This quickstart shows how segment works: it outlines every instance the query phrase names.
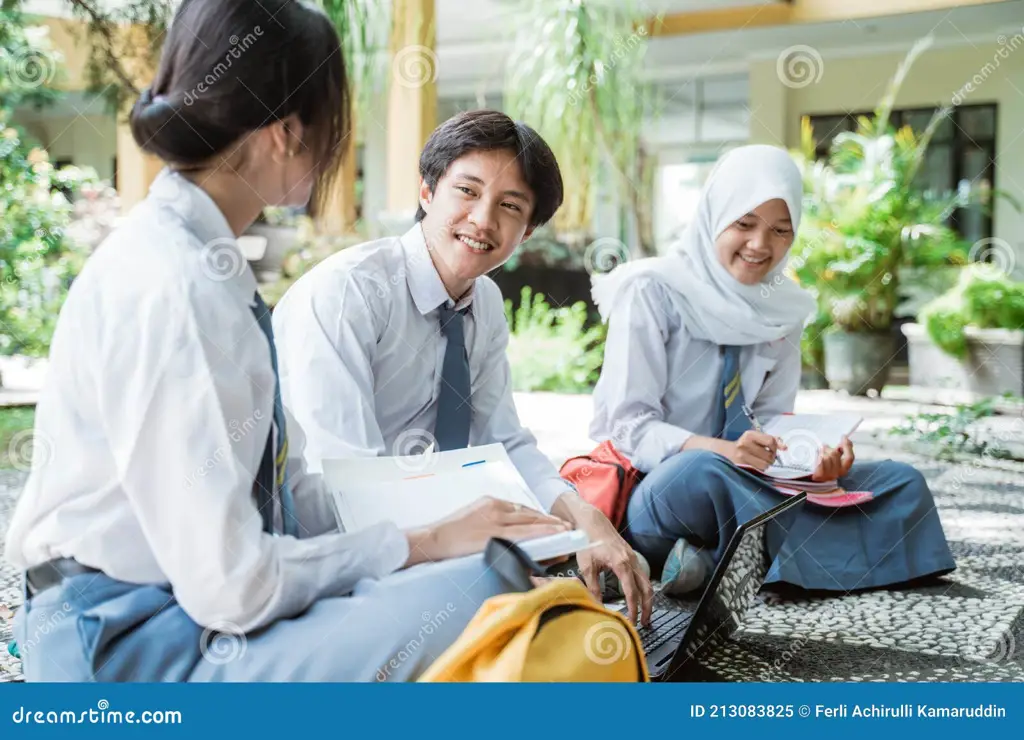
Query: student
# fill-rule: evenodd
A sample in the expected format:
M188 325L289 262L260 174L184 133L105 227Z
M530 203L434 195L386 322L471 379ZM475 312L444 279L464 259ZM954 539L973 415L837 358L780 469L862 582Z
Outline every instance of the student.
M270 316L235 240L267 205L315 205L330 182L349 126L337 113L346 110L347 88L337 34L325 14L293 0L186 0L175 13L155 80L133 107L130 127L139 146L170 164L153 184L148 196L96 252L72 287L53 338L47 384L38 406L35 436L46 440L52 455L35 461L8 535L6 556L26 573L26 602L15 620L28 681L270 681L403 680L417 677L458 635L484 600L506 589L480 558L448 559L479 552L493 535L517 539L566 531L565 522L488 499L424 530L401 531L390 522L352 533L338 533L320 479L301 469L301 428L283 415L279 399ZM359 400L340 392L329 396L338 407L359 414ZM252 47L242 51L228 41L248 38Z
M814 307L814 300L782 272L801 217L802 181L798 168L785 151L769 146L744 146L724 155L704 186L694 218L674 255L623 265L595 284L594 297L609 325L603 369L595 391L591 437L613 442L646 476L634 492L626 509L625 538L659 570L667 593L686 593L704 584L738 526L785 499L755 475L736 467L742 463L764 471L780 449L776 438L754 431L741 409L746 402L762 424L780 413L792 412L800 381L800 337L805 320ZM834 509L808 503L768 530L770 555L775 559L768 580L811 590L844 591L897 584L953 570L954 564L926 481L914 467L894 461L855 463L853 445L846 438L838 449L822 448L814 480L838 479L845 489L874 491L875 500L857 507Z
M458 114L434 131L421 154L419 204L415 225L399 238L385 238L341 251L300 278L276 307L274 315L284 402L307 434L305 456L310 469L319 471L324 459L409 454L433 444L438 451L500 442L545 509L585 531L597 546L580 553L577 565L593 593L599 595L598 572L608 567L617 576L633 614L647 621L652 590L632 551L599 510L583 502L537 447L533 436L520 424L514 405L506 350L509 336L499 289L485 273L500 267L529 235L553 216L562 201L562 179L553 153L535 131L497 111L482 110Z

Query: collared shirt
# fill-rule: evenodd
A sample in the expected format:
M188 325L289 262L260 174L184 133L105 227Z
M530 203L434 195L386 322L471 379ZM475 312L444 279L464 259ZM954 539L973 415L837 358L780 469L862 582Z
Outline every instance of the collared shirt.
M674 453L693 435L713 436L724 361L718 345L691 337L682 320L681 296L655 277L640 277L627 287L609 321L602 372L594 393L595 415L590 428L591 437L598 441L611 440L642 472L648 472ZM763 424L778 414L792 412L799 386L801 368L800 347L801 327L779 340L743 347L740 354L741 384L745 400Z
M165 171L154 183L148 196L97 250L71 288L52 341L48 377L37 408L33 468L9 529L6 556L21 569L58 557L70 557L127 582L170 584L181 606L199 624L229 623L248 630L303 611L320 597L347 593L361 577L380 577L402 566L408 556L407 538L394 526L386 523L354 534L339 534L319 476L307 476L301 466L301 428L288 424L290 445L295 455L289 462L302 539L264 534L253 494L253 482L272 426L274 379L268 344L252 313L255 280L222 213L206 193L181 176Z
M322 262L296 282L273 311L284 403L307 434L306 461L310 470L319 472L325 459L422 453L434 433L447 339L440 332L438 307L452 303L427 250L421 226L417 224L401 238L387 238L348 248ZM520 424L513 401L510 369L506 354L509 336L500 290L490 278L480 277L455 308L468 308L464 323L471 378L471 445L501 443L537 498L548 509L561 494L572 490L537 447L535 437Z

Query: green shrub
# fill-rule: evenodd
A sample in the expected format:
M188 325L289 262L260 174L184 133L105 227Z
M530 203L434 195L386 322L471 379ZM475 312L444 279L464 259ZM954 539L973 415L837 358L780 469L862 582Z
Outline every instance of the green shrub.
M920 318L933 342L950 355L963 359L967 354L967 346L966 337L964 332L967 322L959 295L947 295L939 298L929 304L922 310Z
M543 294L534 294L529 287L523 287L520 306L513 310L512 300L505 300L505 310L511 333L508 351L514 390L522 391L589 392L596 382L603 359L605 329L603 324L586 329L587 315L586 303L578 302L570 307L553 308L547 303Z
M963 358L967 353L966 327L1016 329L1024 328L1024 283L1014 281L990 265L979 263L964 268L956 285L946 293L940 296L923 307L918 317L919 323L923 324L933 342L954 357Z
M20 14L0 11L0 130L0 354L46 355L59 310L71 280L84 262L85 251L67 233L73 213L72 206L63 193L73 194L92 175L76 168L54 169L45 151L33 145L22 130L10 123L13 108L25 104L46 104L52 93L32 75L48 75L49 65L56 65L58 61L47 45L44 36L29 29Z

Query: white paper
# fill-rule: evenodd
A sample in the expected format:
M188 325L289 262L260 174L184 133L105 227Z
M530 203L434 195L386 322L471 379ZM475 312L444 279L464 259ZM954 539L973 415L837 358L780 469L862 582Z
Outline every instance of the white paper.
M826 415L804 414L792 414L775 417L764 426L765 433L782 438L788 449L780 452L775 463L765 471L766 475L776 478L791 480L809 475L815 468L820 449L824 446L835 448L840 444L843 437L851 435L862 421L862 417L849 414L830 414Z
M511 464L500 461L492 461L444 472L413 474L397 480L348 482L334 497L341 523L346 531L355 531L383 521L392 521L401 529L423 527L434 523L486 496L508 501L541 511L542 507Z
M434 473L439 474L460 470L464 464L479 461L493 462L500 461L506 463L515 470L504 446L499 443L438 452L433 451L420 455L389 457L330 459L323 461L323 478L328 489L332 491L344 491L351 487L370 483L394 482L415 475ZM525 488L526 484L516 470L516 475Z

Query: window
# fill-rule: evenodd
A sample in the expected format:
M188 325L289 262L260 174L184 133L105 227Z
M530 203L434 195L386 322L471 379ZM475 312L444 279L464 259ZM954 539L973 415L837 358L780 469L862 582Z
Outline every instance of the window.
M951 191L959 187L980 186L984 188L995 188L996 118L998 108L995 104L958 106L939 127L932 140L917 180L926 190ZM822 158L826 156L832 141L839 132L855 130L857 116L872 115L869 111L830 115L815 115L810 118L817 140L816 157ZM972 242L991 237L993 232L992 215L979 206L955 210L947 223L966 240ZM892 111L892 124L897 127L908 125L917 132L923 131L934 113L935 108L917 108Z
M654 85L655 116L646 123L644 134L648 143L663 147L715 143L735 143L748 141L750 127L749 94L749 80L746 74L662 82Z

